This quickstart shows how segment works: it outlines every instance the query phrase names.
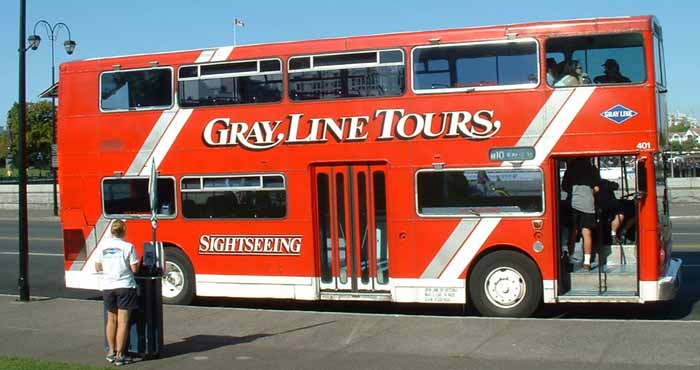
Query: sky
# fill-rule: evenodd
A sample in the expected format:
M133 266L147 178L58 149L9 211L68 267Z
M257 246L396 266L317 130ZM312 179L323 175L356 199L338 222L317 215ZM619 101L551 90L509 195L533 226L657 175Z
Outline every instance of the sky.
M467 27L552 20L633 15L655 14L663 27L669 92L669 112L680 111L696 117L700 115L700 74L697 66L700 61L700 48L697 43L697 25L700 21L700 0L590 0L581 2L504 0L497 2L480 2L465 0L420 1L406 0L400 2L372 0L335 1L329 0L284 1L268 0L264 2L227 0L187 1L176 0L120 1L70 0L27 0L27 36L32 35L35 22L42 19L52 24L63 22L70 28L71 38L77 42L75 54L68 56L62 46L68 35L63 28L59 31L55 44L56 66L66 61L97 57L206 48L233 45L233 20L238 18L244 21L246 27L237 29L237 44L247 44L397 32ZM19 0L1 0L0 9L0 127L5 125L8 110L18 98ZM27 101L38 101L37 95L51 85L51 46L45 28L36 29L43 41L37 51L28 50L26 55Z

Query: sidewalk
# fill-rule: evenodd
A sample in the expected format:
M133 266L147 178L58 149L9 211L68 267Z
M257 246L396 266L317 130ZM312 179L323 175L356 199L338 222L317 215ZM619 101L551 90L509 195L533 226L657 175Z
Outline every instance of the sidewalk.
M165 346L162 358L128 365L135 369L284 369L427 369L431 368L570 369L584 368L601 369L697 369L700 365L700 321L649 321L506 319L355 314L173 306L165 306ZM102 323L102 302L61 299L52 299L19 304L13 296L0 296L0 355L25 357L90 365L104 366Z

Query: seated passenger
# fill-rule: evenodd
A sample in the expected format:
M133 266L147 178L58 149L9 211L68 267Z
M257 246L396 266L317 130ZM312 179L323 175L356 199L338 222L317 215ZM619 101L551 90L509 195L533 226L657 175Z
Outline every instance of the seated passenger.
M636 212L634 202L630 200L619 200L614 193L620 186L615 182L607 180L602 180L600 184L600 190L597 194L598 205L603 213L603 218L611 223L610 228L613 243L622 244L628 232L636 223Z
M558 80L559 76L559 69L557 64L554 58L547 58L546 63L547 72L546 76L547 82L549 86L554 86L555 82Z
M617 83L627 83L631 82L629 78L624 76L620 73L620 69L619 65L615 59L607 59L603 65L604 69L604 75L599 76L595 77L594 82L598 84Z
M566 62L563 66L562 74L560 79L555 83L554 87L571 87L581 85L582 68L576 60L571 60Z

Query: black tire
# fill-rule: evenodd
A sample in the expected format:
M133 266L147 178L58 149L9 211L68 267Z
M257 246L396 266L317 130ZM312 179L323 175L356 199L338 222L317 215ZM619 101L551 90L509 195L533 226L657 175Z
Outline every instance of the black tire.
M191 263L186 255L178 248L169 247L165 249L165 258L166 270L163 279L162 294L163 292L163 302L167 304L174 304L187 305L191 303L195 295L195 291L194 270ZM167 270L172 267L170 271ZM175 289L168 289L170 287Z
M491 253L482 258L473 269L470 275L468 285L471 302L483 316L504 317L528 317L533 314L542 301L542 280L540 272L536 264L527 256L518 252L506 250ZM499 282L504 289L509 288L504 291L493 289L493 293L487 293L486 281L490 275L492 282ZM491 286L498 289L498 283Z

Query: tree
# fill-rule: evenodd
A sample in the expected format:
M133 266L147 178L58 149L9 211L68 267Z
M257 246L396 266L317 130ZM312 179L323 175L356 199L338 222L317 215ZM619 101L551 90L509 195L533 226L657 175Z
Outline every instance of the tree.
M33 165L39 167L45 167L49 165L48 159L50 158L52 139L52 119L53 111L51 102L47 101L27 104L26 123L26 142L28 165ZM15 103L8 113L8 129L12 136L12 143L10 150L14 158L18 158L18 146L19 142L18 138L19 124L19 104Z
M1 133L0 134L0 161L4 161L7 157L8 151L8 132L6 131Z

